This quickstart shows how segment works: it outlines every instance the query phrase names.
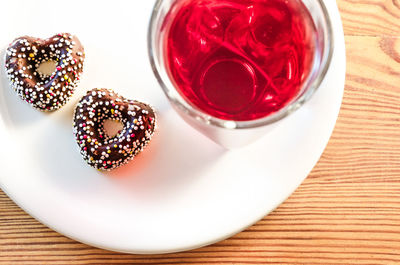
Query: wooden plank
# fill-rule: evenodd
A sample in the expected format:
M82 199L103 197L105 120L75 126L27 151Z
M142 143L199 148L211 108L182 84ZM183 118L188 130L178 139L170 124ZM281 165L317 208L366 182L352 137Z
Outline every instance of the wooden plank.
M400 0L337 0L344 26L345 31L345 35L370 36L398 36L400 32Z

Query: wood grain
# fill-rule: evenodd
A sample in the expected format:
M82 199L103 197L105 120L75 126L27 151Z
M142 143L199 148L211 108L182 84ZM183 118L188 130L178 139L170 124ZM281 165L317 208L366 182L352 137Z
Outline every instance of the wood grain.
M175 254L146 256L120 254L93 248L66 238L50 230L31 218L0 192L0 264L175 264L373 264L400 264L400 0L338 0L345 28L348 64L344 101L336 128L328 146L316 167L307 179L291 197L274 212L252 227L232 238L211 246L192 251Z

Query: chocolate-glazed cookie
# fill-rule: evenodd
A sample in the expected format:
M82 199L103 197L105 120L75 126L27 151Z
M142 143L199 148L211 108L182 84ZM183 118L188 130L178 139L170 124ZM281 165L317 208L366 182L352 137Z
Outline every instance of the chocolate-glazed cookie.
M7 47L5 66L7 75L10 81L11 85L20 97L37 109L44 111L54 111L65 105L73 93L83 69L84 57L84 49L77 37L67 33L60 33L47 39L43 39L25 36L16 39ZM45 61L53 61L56 65L56 69L51 75L47 76L38 71L39 66Z
M81 153L85 161L91 166L97 169L104 170L112 170L128 162L144 149L151 139L155 129L156 123L156 116L152 107L144 103L134 100L129 100L108 89L92 89L82 98L76 106L73 123L73 131ZM123 128L116 136L110 137L104 130L104 122L107 120L117 120L123 124Z

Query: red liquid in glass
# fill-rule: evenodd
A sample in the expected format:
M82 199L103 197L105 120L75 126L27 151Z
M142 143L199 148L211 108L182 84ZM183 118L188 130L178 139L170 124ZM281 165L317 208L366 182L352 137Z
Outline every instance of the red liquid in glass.
M171 19L166 37L167 69L179 92L190 102L203 111L220 119L241 121L258 119L280 110L299 94L302 83L310 73L314 56L315 42L315 27L305 6L298 0L180 0L171 10L166 20Z

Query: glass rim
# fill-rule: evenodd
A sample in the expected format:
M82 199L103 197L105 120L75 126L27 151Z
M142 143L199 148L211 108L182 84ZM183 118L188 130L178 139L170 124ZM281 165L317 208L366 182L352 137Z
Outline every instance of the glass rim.
M327 73L331 63L334 49L334 36L330 17L323 0L315 0L319 4L323 14L323 20L327 30L327 38L324 44L324 50L320 65L321 65L318 76L314 80L310 80L311 73L301 87L301 93L288 104L278 111L263 117L254 120L242 121L220 119L204 112L195 106L187 102L172 83L169 76L168 79L170 85L176 93L173 96L169 91L171 90L166 83L160 73L160 65L156 62L155 47L153 47L154 41L156 24L161 5L164 0L157 0L153 8L148 30L147 41L148 54L150 61L151 67L156 78L164 93L172 104L174 104L195 119L206 124L213 125L221 128L230 129L246 129L257 128L272 124L283 119L293 113L306 103L319 88Z

